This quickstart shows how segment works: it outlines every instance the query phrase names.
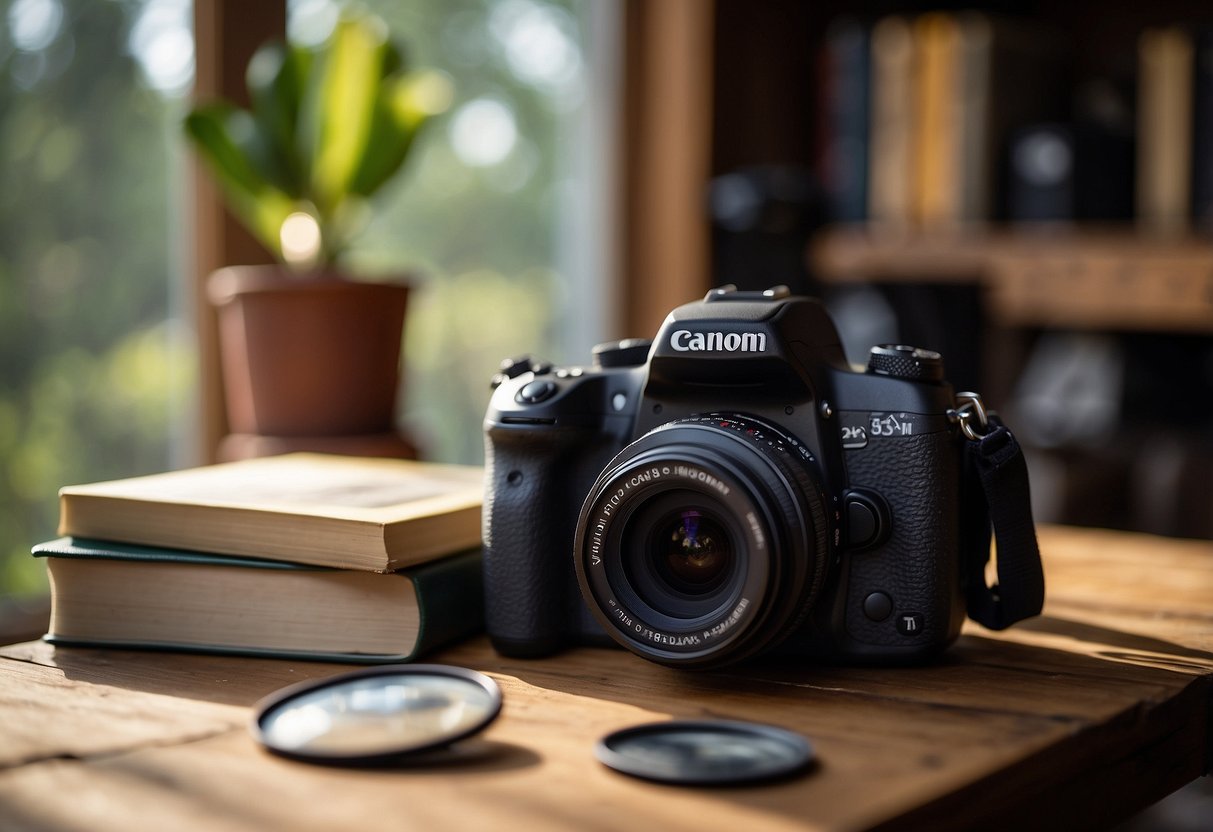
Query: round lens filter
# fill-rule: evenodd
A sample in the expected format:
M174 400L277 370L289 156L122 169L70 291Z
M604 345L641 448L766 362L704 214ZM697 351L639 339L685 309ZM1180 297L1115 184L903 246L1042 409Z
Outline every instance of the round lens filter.
M595 753L600 762L620 772L644 779L676 784L692 785L741 783L772 779L789 775L804 768L813 759L813 748L803 736L777 727L745 722L708 720L676 720L632 727L608 735L597 743Z
M270 695L255 706L251 730L256 740L275 754L311 762L354 765L396 761L448 745L481 731L499 715L502 703L501 691L492 679L473 670L441 665L387 665L297 684Z

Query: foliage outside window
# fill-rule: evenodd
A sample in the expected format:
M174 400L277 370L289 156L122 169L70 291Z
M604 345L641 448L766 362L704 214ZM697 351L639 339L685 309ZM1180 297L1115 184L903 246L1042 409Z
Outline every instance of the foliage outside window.
M186 456L188 397L194 386L193 338L174 313L181 280L176 245L182 220L178 202L183 170L176 134L193 65L188 4L157 0L0 0L0 530L0 596L39 590L44 584L43 567L28 555L30 545L55 534L58 489L62 484L163 470Z

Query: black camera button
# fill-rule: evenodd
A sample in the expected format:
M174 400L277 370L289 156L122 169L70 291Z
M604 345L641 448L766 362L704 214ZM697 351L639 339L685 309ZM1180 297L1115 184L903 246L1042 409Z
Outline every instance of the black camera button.
M532 362L530 369L532 373L537 376L545 375L553 371L553 365L551 362L543 361Z
M533 362L530 356L526 355L506 359L501 362L499 369L499 373L511 379L515 378L526 372L531 371Z
M858 491L847 493L844 501L847 525L847 546L855 551L870 548L878 544L884 539L887 529L887 509L883 508L878 497Z
M847 503L847 514L851 545L857 547L865 545L876 537L879 524L879 520L872 506L866 502L851 498Z
M537 380L526 384L516 395L515 400L521 404L536 404L548 399L556 393L558 388L554 382L547 380Z
M896 624L898 632L906 636L916 636L922 633L924 625L924 616L919 613L902 613L897 616Z
M864 615L872 621L883 621L892 613L893 601L888 595L882 592L874 592L865 597L862 608Z

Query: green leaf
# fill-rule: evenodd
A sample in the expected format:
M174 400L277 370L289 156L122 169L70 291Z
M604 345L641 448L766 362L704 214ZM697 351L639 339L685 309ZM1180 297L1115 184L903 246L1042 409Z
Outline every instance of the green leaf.
M271 183L255 163L257 140L256 124L250 114L226 104L216 104L196 109L186 117L185 128L203 160L213 172L233 211L259 240L281 259L280 229L285 218L296 209L295 201Z
M310 139L312 192L317 208L324 214L334 211L350 188L360 166L372 133L383 66L389 51L386 26L376 16L344 16L338 23L324 50L308 91L304 114L308 122L305 132Z
M364 156L351 186L352 192L365 196L372 194L397 172L403 164L419 130L432 116L445 110L449 105L452 95L450 82L444 74L433 72L419 72L385 80L377 100L371 135Z
M302 198L306 191L308 173L299 152L297 134L300 111L313 54L305 49L280 42L271 42L260 48L251 59L246 75L246 85L249 91L253 114L263 138L264 166L280 188L295 198Z
M248 114L224 102L197 108L186 117L185 126L187 134L215 173L225 182L236 189L251 193L261 188L265 182L258 172L246 150L247 141L255 134L255 129L249 122Z

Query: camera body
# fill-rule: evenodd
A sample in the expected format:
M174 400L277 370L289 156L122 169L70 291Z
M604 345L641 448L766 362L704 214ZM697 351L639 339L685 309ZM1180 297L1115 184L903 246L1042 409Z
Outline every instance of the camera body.
M711 667L770 652L887 664L910 663L934 655L957 638L965 613L960 536L960 441L951 415L955 400L937 353L900 346L876 347L866 372L848 366L835 327L820 302L775 289L741 293L728 286L671 312L654 341L627 341L597 347L593 367L556 368L523 360L505 363L486 415L485 576L487 629L499 653L539 657L578 643L616 642L650 660L673 666Z

